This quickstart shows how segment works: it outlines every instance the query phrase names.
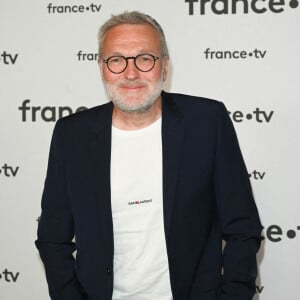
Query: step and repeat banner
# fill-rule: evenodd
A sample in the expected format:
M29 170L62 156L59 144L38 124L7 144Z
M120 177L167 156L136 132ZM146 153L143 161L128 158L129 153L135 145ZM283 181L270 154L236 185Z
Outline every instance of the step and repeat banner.
M139 10L156 18L164 28L170 52L171 64L169 76L164 88L168 91L196 95L220 100L224 102L236 129L247 166L256 201L264 228L264 239L258 256L259 274L255 299L265 300L300 299L298 288L300 273L300 200L299 196L300 144L299 122L300 108L300 8L299 0L145 0L104 0L86 1L72 0L49 1L40 0L20 1L0 0L0 7L0 185L0 300L16 300L49 299L43 266L34 245L40 208L40 203L47 165L50 141L55 121L66 115L107 102L97 64L97 32L100 25L113 14L117 14L127 10Z

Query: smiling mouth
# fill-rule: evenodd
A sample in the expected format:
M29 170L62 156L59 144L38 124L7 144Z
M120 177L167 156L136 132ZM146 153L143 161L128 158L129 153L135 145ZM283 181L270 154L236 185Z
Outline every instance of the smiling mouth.
M146 87L141 85L130 86L132 85L127 86L129 85L125 85L120 87L123 89L128 90L138 90L144 88Z

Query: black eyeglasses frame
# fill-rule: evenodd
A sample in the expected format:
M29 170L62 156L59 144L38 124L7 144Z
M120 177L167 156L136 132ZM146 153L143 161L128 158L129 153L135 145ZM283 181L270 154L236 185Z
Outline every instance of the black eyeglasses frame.
M121 55L114 55L102 60L107 66L107 67L109 70L111 72L115 74L119 74L125 71L128 65L128 61L129 59L133 59L134 60L134 64L137 69L142 72L147 72L151 71L154 67L157 60L161 58L159 57L149 53L142 53L135 56L130 56L126 57ZM145 55L148 55L152 57L153 61L153 66L148 70L146 70L146 71L139 68L136 63L137 58L138 58ZM126 62L125 66L123 70L119 72L115 72L111 70L108 63L112 58L117 58L115 57L122 58L126 61Z

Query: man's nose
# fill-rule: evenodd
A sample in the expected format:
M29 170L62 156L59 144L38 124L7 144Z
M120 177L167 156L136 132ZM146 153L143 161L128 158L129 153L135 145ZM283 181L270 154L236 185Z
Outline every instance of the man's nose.
M136 67L133 59L128 59L128 63L127 67L124 72L124 74L127 79L134 79L138 78L140 74L139 72L140 72Z

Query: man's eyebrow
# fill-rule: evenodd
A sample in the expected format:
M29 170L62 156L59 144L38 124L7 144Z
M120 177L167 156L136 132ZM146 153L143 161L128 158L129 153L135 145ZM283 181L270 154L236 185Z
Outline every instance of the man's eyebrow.
M110 54L105 56L105 57L118 56L124 56L122 53L118 52L112 52L114 53L110 53Z
M140 50L135 53L136 54L130 55L126 55L120 52L113 52L106 56L107 57L118 56L122 56L127 57L127 56L131 57L132 56L136 56L140 54L153 54L154 51L146 50Z

